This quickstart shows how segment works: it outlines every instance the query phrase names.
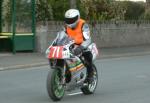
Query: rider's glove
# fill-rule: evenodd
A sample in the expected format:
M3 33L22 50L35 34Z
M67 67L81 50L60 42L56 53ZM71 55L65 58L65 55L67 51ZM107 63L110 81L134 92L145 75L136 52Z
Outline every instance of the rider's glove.
M81 54L83 52L84 48L83 46L79 46L74 50L74 54L77 55Z

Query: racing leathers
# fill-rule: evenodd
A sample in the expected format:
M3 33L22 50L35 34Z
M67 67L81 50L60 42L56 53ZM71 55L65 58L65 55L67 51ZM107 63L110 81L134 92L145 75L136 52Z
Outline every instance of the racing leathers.
M89 78L91 77L93 72L92 69L93 71L92 66L92 53L88 50L88 46L91 44L91 40L90 31L88 24L82 19L80 19L76 27L75 28L71 28L67 27L65 28L65 32L66 32L68 36L75 40L75 44L79 46L74 50L74 54L77 55L81 53L82 51L82 56L83 56L85 61L88 73L87 73Z

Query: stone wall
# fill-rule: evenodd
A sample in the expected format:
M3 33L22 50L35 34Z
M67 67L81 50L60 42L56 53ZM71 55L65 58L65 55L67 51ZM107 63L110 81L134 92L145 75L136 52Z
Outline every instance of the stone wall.
M91 34L93 41L96 42L99 48L106 47L118 47L129 46L146 45L150 45L150 23L148 22L91 22L93 23L88 23L90 24ZM45 51L48 46L56 36L58 31L62 30L63 24L63 22L54 22L50 21L52 22L47 22L43 23L41 22L37 24L36 33L36 37L37 51L40 52L45 52Z

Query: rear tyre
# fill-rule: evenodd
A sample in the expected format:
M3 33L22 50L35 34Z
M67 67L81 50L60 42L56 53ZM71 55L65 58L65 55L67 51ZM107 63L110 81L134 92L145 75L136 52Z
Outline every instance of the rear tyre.
M63 98L65 91L63 84L61 82L61 70L59 69L51 69L51 71L49 71L47 78L47 89L49 97L54 101L59 101Z
M92 65L93 72L92 81L88 81L88 78L86 81L87 85L82 87L81 90L83 93L83 94L88 95L89 94L93 94L94 93L98 83L98 75L97 70L95 65L93 63L93 67Z

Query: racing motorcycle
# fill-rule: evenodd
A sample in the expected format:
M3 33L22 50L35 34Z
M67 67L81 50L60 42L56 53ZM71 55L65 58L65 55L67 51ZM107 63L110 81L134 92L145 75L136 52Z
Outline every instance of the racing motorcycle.
M71 91L77 89L81 89L82 93L87 95L88 94L93 94L97 86L98 80L98 75L96 67L93 63L92 67L93 71L92 80L88 80L87 75L87 71L86 67L87 63L82 56L82 54L78 55L74 55L73 50L75 49L75 45L74 40L73 40L66 35L65 32L59 32L56 38L46 51L46 55L49 61L49 62L51 69L48 74L47 79L47 89L49 97L54 101L60 101L63 97L65 93L65 91ZM98 51L95 43L91 43L87 50L91 51L93 55L93 61L94 62L98 54Z

